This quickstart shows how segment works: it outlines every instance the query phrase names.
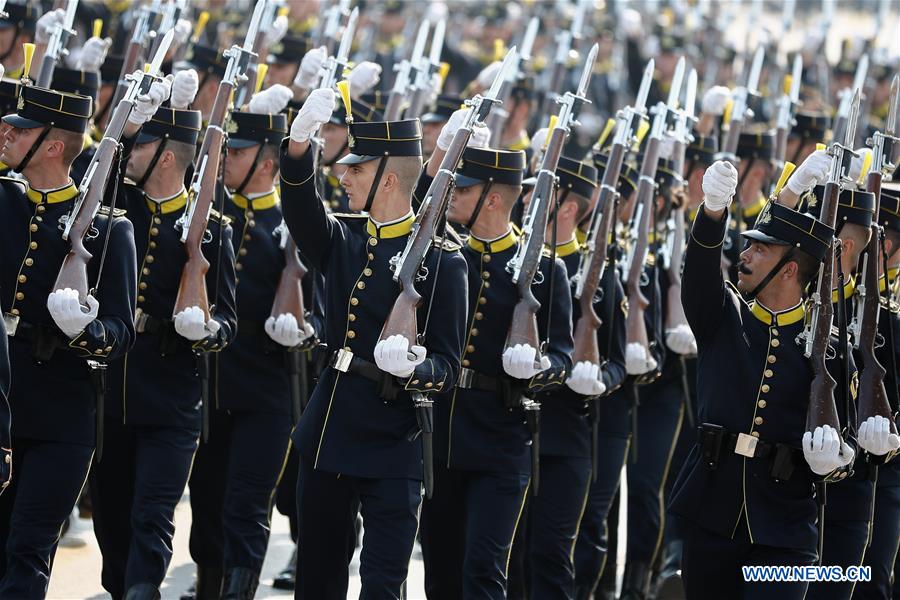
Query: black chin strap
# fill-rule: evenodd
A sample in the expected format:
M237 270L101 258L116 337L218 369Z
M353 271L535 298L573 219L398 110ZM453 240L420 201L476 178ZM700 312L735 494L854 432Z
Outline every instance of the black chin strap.
M374 179L369 191L365 205L362 212L369 212L372 204L385 168L387 163L388 154L384 154L379 160L379 164L376 171Z
M548 216L548 221L554 223L554 236L555 234L555 227L557 215L559 209L566 201L571 189L567 188L560 193L558 193L556 201L553 206L551 211Z
M795 249L792 245L788 250L757 286L747 295L747 299L751 300L757 297L760 292L765 288L776 275L784 265L792 259L794 254Z
M13 170L21 175L23 171L27 166L49 133L50 129L53 127L53 123L45 124L42 131L20 163Z
M146 170L140 179L136 184L138 188L143 188L150 176L165 149L166 144L169 138L167 133L161 140Z
M469 219L465 225L465 229L471 230L477 219L482 209L493 183L493 178L489 178L484 184L482 192L477 202Z
M256 171L263 148L265 144L260 144L257 150L253 161L245 177L239 186L235 189L235 193L243 195L243 191Z

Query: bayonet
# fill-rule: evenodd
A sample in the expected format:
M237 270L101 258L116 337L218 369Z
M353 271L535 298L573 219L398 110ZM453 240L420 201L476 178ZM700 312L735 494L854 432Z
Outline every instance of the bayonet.
M531 18L527 27L522 41L520 55L521 61L526 62L530 61L532 57L532 52L539 28L540 22L539 18L535 16Z
M791 85L789 95L791 103L796 106L800 103L800 91L802 83L803 59L801 53L798 52L795 56L793 61Z
M747 89L750 94L754 95L758 95L759 93L758 87L764 59L764 47L761 45L756 49L747 80Z
M672 78L667 102L667 106L670 111L674 111L677 110L679 103L679 98L681 91L682 83L686 66L686 62L685 57L682 56L679 60Z

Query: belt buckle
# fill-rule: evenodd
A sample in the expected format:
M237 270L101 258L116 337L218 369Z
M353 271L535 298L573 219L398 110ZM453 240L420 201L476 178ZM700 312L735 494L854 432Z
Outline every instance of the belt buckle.
M137 308L135 312L135 331L138 333L144 333L146 329L147 319L148 321L148 316L141 308Z
M755 456L756 447L759 440L755 437L744 433L739 433L737 439L734 451L736 454L751 458Z
M461 368L460 375L458 383L458 387L464 389L470 389L473 381L475 372L473 370L466 368Z
M3 320L8 337L14 337L16 334L17 328L20 321L20 317L18 315L14 315L10 313L3 313Z
M353 358L353 352L342 348L336 352L333 363L333 367L340 372L347 373L349 370L351 362Z

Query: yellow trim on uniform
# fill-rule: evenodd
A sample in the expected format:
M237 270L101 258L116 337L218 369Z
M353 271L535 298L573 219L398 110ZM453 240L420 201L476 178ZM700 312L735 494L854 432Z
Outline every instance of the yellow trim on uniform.
M263 210L273 208L279 204L280 200L276 190L274 190L257 197L251 199L244 195L235 193L231 197L231 201L240 208L245 210L249 207L253 210Z
M150 198L149 196L145 198L147 206L151 213L156 214L168 214L180 210L186 206L188 197L186 190L183 188L178 194L168 199L165 199L158 202Z
M892 288L897 280L897 276L900 271L900 266L896 267L888 268L888 275L887 279L890 281ZM879 278L879 293L883 293L886 289L886 282L883 273Z
M465 159L465 163L477 165L493 169L511 171L521 171L522 169L518 167L506 167L499 165L499 153L496 153L496 159L493 165L484 163L470 159Z
M69 201L75 199L78 195L78 189L70 179L68 184L62 187L47 191L37 190L26 185L26 194L29 200L35 204L40 204L44 203L51 204L59 203Z
M855 291L856 287L855 282L855 278L851 276L844 284L843 293L843 297L845 300L852 296ZM838 303L838 290L833 288L831 298L832 304Z
M576 228L575 233L575 237L576 241L580 244L584 244L587 238L587 233L579 228Z
M530 147L531 141L527 133L523 133L520 137L509 145L507 149L511 151L524 151Z
M495 240L489 241L480 240L473 235L470 235L467 240L468 246L481 253L487 252L492 253L501 252L514 246L518 242L518 237L511 228L505 235Z
M755 300L750 306L751 313L762 322L770 326L774 323L780 326L787 326L798 322L804 319L806 312L803 302L799 303L794 307L785 311L777 312L773 312Z
M755 202L748 206L744 208L742 212L744 217L754 217L760 213L767 203L767 198L761 195Z
M367 222L366 229L370 236L383 239L388 239L401 237L410 233L415 220L414 214L410 211L406 216L398 220L384 224L379 224L370 217Z
M557 244L556 249L556 253L557 257L562 258L573 254L577 252L582 248L576 237L566 242L561 244Z

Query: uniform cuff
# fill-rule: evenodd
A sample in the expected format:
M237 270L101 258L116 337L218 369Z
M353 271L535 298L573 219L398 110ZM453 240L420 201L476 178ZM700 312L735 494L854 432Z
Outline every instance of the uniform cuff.
M427 359L421 364L416 366L412 374L404 383L404 389L407 391L424 393L444 391L444 386L447 378L445 373L436 373L433 360Z
M717 221L706 214L704 206L701 205L691 231L691 237L696 243L705 248L717 248L722 245L726 234L727 218L727 212L724 213L721 219Z
M106 358L114 350L116 343L116 339L107 339L107 333L102 323L98 320L93 320L85 329L69 342L68 346L73 349L78 356L82 358Z

